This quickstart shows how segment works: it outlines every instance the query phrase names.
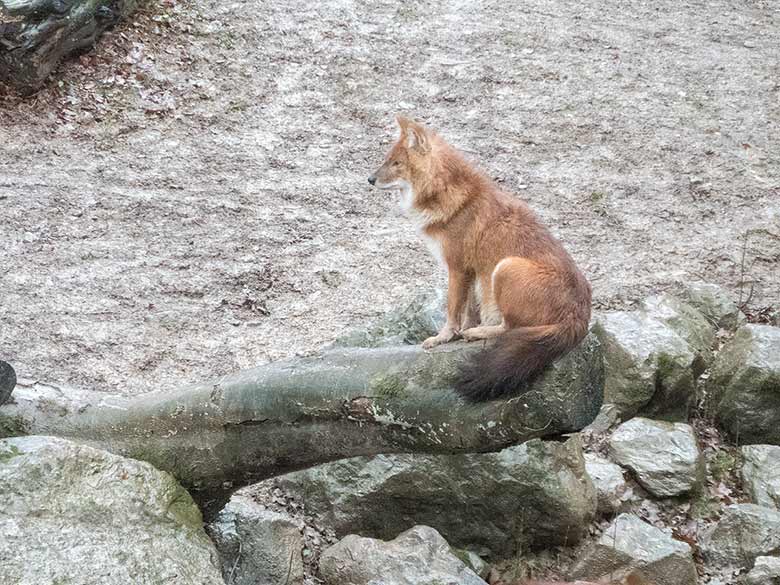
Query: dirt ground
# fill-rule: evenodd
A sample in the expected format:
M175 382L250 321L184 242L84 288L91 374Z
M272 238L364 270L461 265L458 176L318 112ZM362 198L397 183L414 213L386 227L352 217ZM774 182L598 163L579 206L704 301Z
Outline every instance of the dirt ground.
M597 308L625 307L648 294L700 279L721 284L756 308L780 304L780 9L774 1L669 1L625 4L616 0L497 2L433 1L235 2L166 0L154 4L100 41L95 51L63 65L49 86L25 101L10 95L0 99L0 357L13 363L21 377L131 394L171 387L318 348L336 336L445 279L391 196L370 190L366 180L393 138L396 111L427 121L464 150L503 185L528 201L566 244L592 281Z

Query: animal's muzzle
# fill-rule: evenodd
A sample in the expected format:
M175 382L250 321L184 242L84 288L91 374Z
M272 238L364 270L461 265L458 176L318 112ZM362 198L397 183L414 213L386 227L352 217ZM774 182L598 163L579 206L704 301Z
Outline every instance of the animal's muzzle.
M375 185L376 181L376 177L374 176L370 176L368 179L369 184L371 185Z

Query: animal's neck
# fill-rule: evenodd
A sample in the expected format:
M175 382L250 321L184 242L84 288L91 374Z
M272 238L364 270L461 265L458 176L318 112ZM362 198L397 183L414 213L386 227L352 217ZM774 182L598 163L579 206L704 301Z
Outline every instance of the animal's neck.
M424 219L427 226L448 223L462 210L485 192L485 178L477 171L458 153L447 145L441 145L433 154L430 171L411 184L412 193L409 200L413 202L413 210Z

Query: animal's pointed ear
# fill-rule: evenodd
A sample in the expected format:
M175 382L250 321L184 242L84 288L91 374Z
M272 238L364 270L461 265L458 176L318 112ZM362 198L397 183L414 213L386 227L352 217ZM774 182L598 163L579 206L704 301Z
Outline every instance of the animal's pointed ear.
M408 128L411 121L407 118L399 114L400 115L396 115L396 120L400 128L402 135L406 133Z
M428 130L422 125L418 123L409 121L407 128L408 128L407 145L409 148L413 148L421 152L426 153L430 151L430 142Z

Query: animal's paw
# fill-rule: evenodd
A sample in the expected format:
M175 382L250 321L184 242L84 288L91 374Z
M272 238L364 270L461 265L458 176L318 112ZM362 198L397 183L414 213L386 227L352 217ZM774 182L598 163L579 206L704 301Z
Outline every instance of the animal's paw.
M461 334L463 339L468 342L483 339L482 333L477 326L472 328L466 329Z
M439 345L447 343L451 341L457 337L458 333L454 331L450 330L446 330L441 332L435 336L430 337L423 341L422 345L423 349L430 349Z
M423 341L422 346L423 349L431 349L441 344L446 343L439 334L428 338Z

